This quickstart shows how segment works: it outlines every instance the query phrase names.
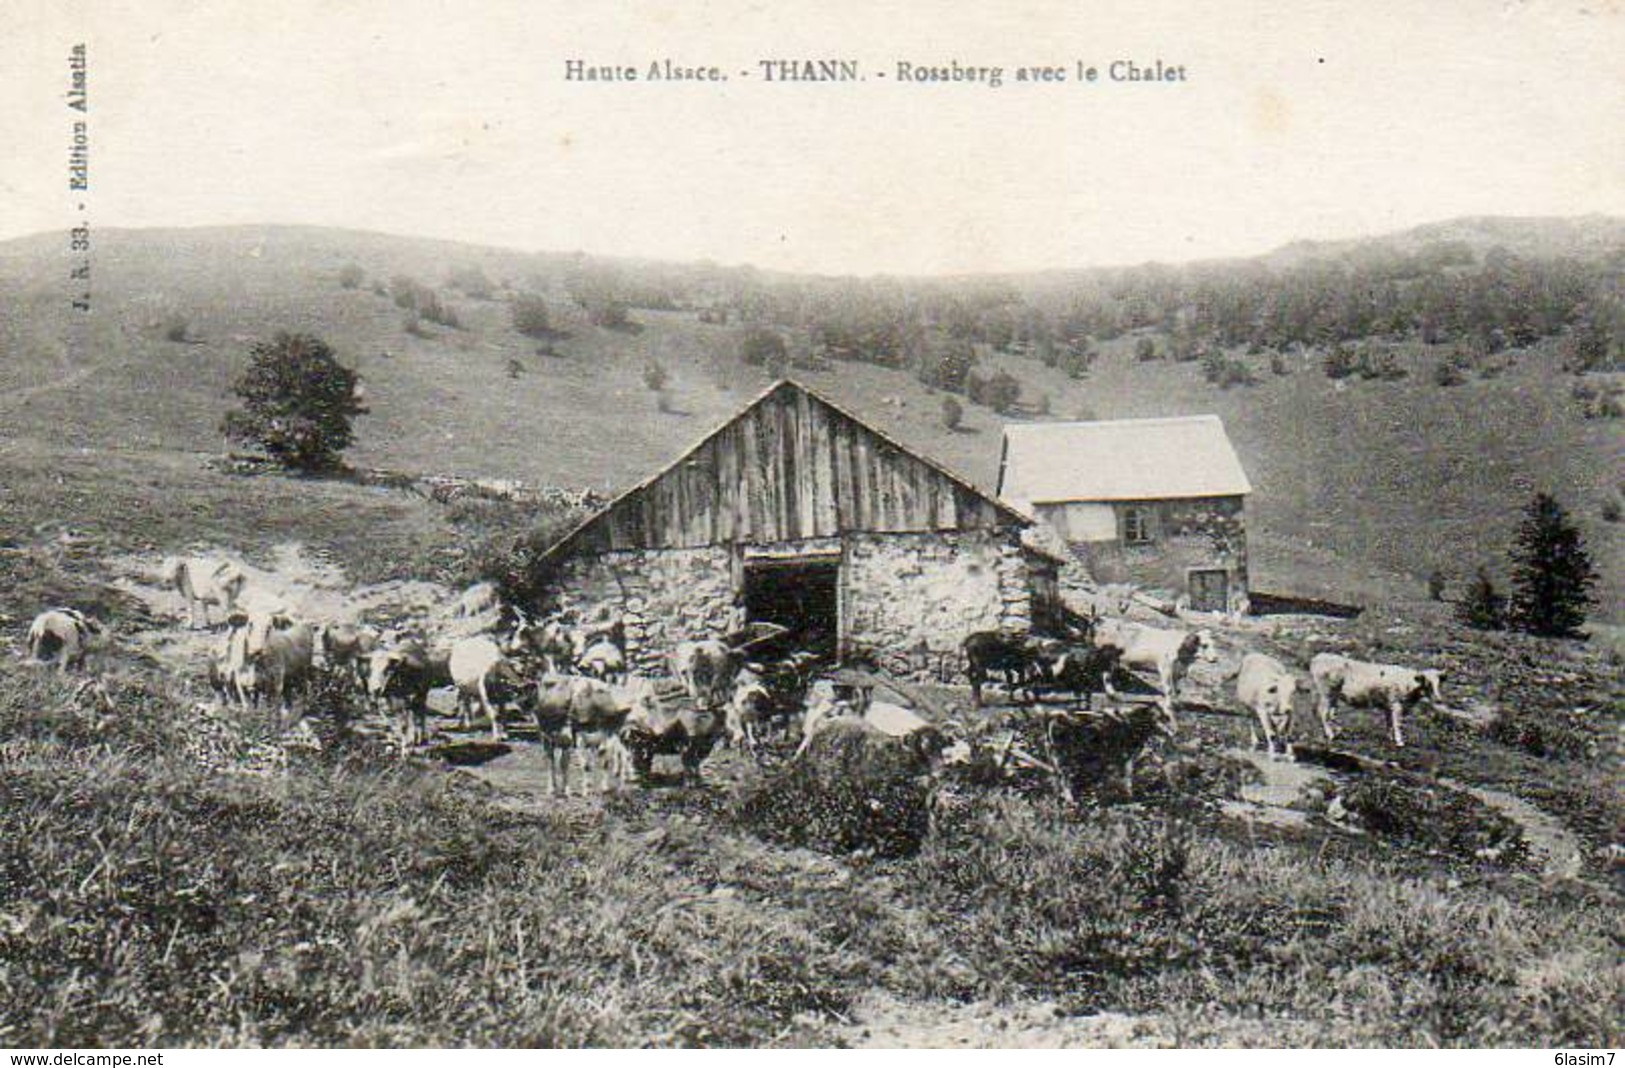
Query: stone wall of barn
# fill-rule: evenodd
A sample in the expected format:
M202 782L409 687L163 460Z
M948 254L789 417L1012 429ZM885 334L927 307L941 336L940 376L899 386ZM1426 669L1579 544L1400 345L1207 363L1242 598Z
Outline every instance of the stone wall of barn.
M954 678L962 672L961 644L969 634L990 629L1019 633L1031 630L1033 605L1026 558L1015 533L990 531L900 535L866 534L847 537L842 569L843 627L848 653L870 657L897 676L918 680Z
M840 599L845 652L869 657L903 678L948 680L962 674L961 644L969 634L986 629L1022 633L1033 628L1035 606L1030 559L1014 531L969 531L926 534L854 534L842 538ZM553 607L573 613L580 621L620 620L625 628L628 658L634 670L658 675L668 672L667 655L679 642L718 637L743 624L738 557L728 546L686 549L628 550L578 556L561 561L552 583Z
M1154 541L1141 545L1124 544L1120 539L1105 541L1069 541L1070 548L1098 584L1130 583L1175 598L1186 597L1189 572L1194 569L1223 569L1229 580L1230 612L1244 608L1248 589L1246 534L1243 497L1217 497L1114 503L1121 532L1121 516L1127 507L1150 508L1154 513Z
M714 638L740 626L732 554L726 546L687 549L631 550L569 558L557 572L553 588L558 609L573 612L579 620L619 620L624 624L630 668L643 673L664 675L668 670L666 657L679 642Z

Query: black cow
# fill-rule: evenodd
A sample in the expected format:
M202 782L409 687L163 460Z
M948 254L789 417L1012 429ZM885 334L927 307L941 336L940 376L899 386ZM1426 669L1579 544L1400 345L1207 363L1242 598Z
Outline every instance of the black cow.
M1031 688L1070 694L1080 701L1087 701L1091 695L1098 692L1113 693L1112 677L1120 668L1122 650L1114 645L1091 646L1058 644L1045 650L1033 679Z
M971 682L974 703L979 707L982 703L982 687L994 672L1001 674L1013 697L1019 689L1026 687L1040 666L1039 648L1034 641L1024 636L989 631L973 633L961 644L967 660L967 673Z

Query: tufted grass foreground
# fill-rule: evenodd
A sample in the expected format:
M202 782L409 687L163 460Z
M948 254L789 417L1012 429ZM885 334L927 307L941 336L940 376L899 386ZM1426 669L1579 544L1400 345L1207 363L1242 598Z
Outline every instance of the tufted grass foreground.
M110 684L113 712L42 671L0 674L0 1038L6 1045L740 1045L840 1043L871 991L953 1012L964 1002L1054 1001L1064 1013L1131 1012L1167 1044L1619 1045L1622 1006L1618 908L1605 891L1551 885L1460 865L1425 874L1303 839L1247 840L1210 821L1191 822L1186 801L1076 815L1042 801L978 791L943 813L917 853L889 860L843 860L763 842L735 821L736 801L719 788L636 792L613 800L515 807L464 775L383 759L363 745L293 756L281 773L250 776L201 766L186 743L185 700L165 677L133 666Z

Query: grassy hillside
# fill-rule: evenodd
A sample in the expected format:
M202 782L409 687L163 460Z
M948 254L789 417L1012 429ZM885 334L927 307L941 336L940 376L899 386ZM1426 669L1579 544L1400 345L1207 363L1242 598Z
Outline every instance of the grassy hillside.
M221 451L217 424L251 343L285 329L318 332L363 373L371 414L361 421L353 461L400 469L509 477L614 490L644 476L721 421L768 381L766 373L738 362L739 327L704 324L691 312L633 310L637 333L592 326L563 289L573 259L358 233L287 227L98 233L91 314L74 318L67 305L66 258L59 241L38 237L0 245L0 437L41 448L190 453ZM1267 588L1360 599L1420 596L1426 573L1439 566L1459 575L1501 558L1518 509L1536 487L1553 490L1579 518L1607 581L1605 614L1619 620L1625 587L1625 539L1601 512L1621 491L1618 422L1583 420L1551 340L1516 353L1505 373L1446 389L1431 381L1438 354L1412 342L1396 354L1411 375L1398 382L1329 381L1314 358L1287 357L1286 375L1272 374L1263 355L1249 358L1260 383L1226 390L1204 381L1198 364L1136 363L1132 334L1104 343L1089 377L1077 382L1030 360L1004 355L983 360L1017 375L1030 402L1046 396L1054 417L1123 417L1212 411L1223 416L1258 491L1251 502L1257 582ZM829 372L796 372L853 410L991 488L996 477L1000 417L973 406L958 432L941 426L940 401L906 372L845 362ZM549 356L513 329L504 300L474 300L446 288L448 272L473 265L497 282L544 293L558 331ZM422 323L423 337L404 330L405 312L371 287L400 274L437 287L463 322L462 330ZM660 412L641 375L652 358L672 372L670 412ZM1460 240L1468 229L1513 241L1518 235L1481 220L1455 224L1425 238ZM351 262L368 272L360 289L340 288L339 270ZM176 322L186 323L183 341L165 337Z

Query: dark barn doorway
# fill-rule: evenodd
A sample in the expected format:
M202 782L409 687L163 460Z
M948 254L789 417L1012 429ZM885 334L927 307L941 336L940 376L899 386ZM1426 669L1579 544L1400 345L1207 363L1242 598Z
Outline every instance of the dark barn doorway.
M750 562L745 567L745 609L749 621L774 623L788 628L788 632L772 643L775 651L805 650L827 658L834 658L838 652L839 629L839 564L837 560Z

